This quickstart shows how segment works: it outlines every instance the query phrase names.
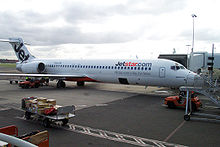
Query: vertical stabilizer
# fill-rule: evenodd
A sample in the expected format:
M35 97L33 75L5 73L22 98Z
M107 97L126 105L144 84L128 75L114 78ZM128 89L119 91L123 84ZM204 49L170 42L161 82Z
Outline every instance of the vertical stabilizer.
M36 58L35 57L31 55L29 51L28 51L26 46L24 45L27 44L23 42L22 38L11 38L7 39L0 39L0 42L9 42L12 46L19 61L21 62L29 60Z

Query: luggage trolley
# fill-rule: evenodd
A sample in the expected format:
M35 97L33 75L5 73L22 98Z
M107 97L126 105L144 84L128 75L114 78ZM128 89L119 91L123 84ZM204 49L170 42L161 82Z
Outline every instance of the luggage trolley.
M25 112L24 117L28 120L32 118L32 116L35 116L38 120L42 121L43 126L46 127L50 127L52 123L58 122L62 122L62 125L66 125L68 123L69 119L73 118L75 115L75 107L74 105L68 106L64 106L57 108L56 113L54 114L47 114L49 115L39 113L36 109L34 110L31 108L26 107L24 100L23 98L22 100L22 108Z

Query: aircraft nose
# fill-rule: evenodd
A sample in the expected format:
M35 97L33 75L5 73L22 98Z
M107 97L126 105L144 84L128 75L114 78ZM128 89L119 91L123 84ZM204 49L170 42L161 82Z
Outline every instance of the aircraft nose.
M202 77L199 75L195 73L190 72L187 77L187 85L189 86L202 87L204 85L204 81Z

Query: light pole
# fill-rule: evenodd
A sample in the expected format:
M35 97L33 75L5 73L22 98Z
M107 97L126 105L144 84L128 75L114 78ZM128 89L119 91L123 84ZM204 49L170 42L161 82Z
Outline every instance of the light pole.
M187 55L189 53L189 49L191 48L188 48L192 45L187 44L186 46L188 47L187 51Z
M192 16L193 20L193 34L192 47L192 51L191 51L193 54L194 46L194 18L197 17L195 14L190 15Z

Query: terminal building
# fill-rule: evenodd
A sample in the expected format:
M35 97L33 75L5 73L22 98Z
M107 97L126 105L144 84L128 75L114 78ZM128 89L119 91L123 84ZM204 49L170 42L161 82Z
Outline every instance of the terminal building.
M158 58L165 59L169 59L177 62L183 65L190 70L196 72L198 72L202 70L207 70L210 62L212 62L210 57L212 57L212 53L204 52L192 52L194 53L186 54L160 54ZM214 53L214 57L213 64L214 62L213 68L218 69L220 69L220 53Z

